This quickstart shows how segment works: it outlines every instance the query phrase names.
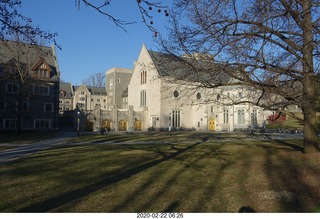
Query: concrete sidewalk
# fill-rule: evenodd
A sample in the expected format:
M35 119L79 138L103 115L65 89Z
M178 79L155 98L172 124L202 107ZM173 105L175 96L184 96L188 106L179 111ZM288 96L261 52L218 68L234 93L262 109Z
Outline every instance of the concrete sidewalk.
M12 147L14 148L1 151L0 152L0 164L6 163L6 162L18 159L24 156L25 156L36 153L39 151L66 143L76 136L76 133L73 133L69 132L67 133L61 133L61 136L33 143L20 145L16 145L8 144L8 146L14 146Z

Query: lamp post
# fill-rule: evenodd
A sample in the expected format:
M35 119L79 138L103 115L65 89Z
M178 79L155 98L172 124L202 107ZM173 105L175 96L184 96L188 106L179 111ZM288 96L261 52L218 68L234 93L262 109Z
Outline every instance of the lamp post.
M171 131L171 113L169 113L169 129L168 129L170 133Z
M80 111L77 111L77 134L79 137L79 133L80 129L79 131L80 127Z

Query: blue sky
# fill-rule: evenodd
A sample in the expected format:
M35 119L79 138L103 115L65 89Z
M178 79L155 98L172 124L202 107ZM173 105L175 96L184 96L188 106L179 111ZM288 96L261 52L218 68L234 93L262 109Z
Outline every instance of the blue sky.
M56 49L59 66L61 73L61 79L74 85L79 85L90 75L100 72L104 72L109 69L115 67L133 68L133 63L137 59L143 43L150 49L157 50L157 45L154 39L153 34L143 23L135 0L114 0L109 7L111 14L115 17L127 21L135 21L136 23L125 27L128 33L117 27L107 18L90 8L82 4L80 10L75 6L75 0L23 0L22 7L19 11L27 17L32 19L34 26L38 26L42 29L58 33L57 41L63 50ZM153 10L155 15L154 26L161 32L169 19L163 15L158 13Z

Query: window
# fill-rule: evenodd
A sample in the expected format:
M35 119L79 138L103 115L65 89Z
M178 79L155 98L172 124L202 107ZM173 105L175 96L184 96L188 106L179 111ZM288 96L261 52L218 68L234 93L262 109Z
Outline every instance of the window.
M53 112L53 104L51 103L45 103L44 106L44 112Z
M37 120L34 121L35 127L36 128L50 128L50 120L43 119L39 120L41 119Z
M147 91L144 90L140 91L140 106L146 106L146 92Z
M180 94L178 90L175 90L173 93L173 95L175 98L179 97Z
M199 101L201 98L201 93L197 93L196 97Z
M66 93L67 92L61 91L59 95L60 98L62 98L66 97Z
M42 62L40 66L35 70L35 73L36 77L41 78L50 78L50 67L44 62Z
M214 106L211 106L211 112L212 114L214 110Z
M6 102L4 101L0 101L0 111L5 111L6 109Z
M156 116L152 116L152 127L156 127Z
M120 83L121 81L121 79L119 78L117 78L117 82Z
M34 89L34 94L39 95L49 95L49 87L45 86L35 86Z
M228 124L229 122L229 117L228 110L224 110L224 124Z
M245 122L245 117L244 110L242 109L240 110L238 110L238 124L244 124Z
M18 85L17 84L9 83L11 84L7 84L7 92L10 93L18 93Z
M17 128L17 120L13 119L7 119L5 120L4 121L4 128L10 129Z
M84 97L80 97L80 101L85 101L87 99Z
M28 102L23 102L22 105L22 111L27 112L28 112L30 107L30 103Z
M258 112L257 114L258 110L257 109L253 109L253 112L251 116L253 117L251 118L252 124L256 125L257 123L257 116Z
M49 78L49 71L46 69L37 69L36 72L36 76L39 78Z
M147 72L146 71L142 71L140 74L141 85L142 84L146 84L147 82Z
M80 92L81 95L85 95L85 92L83 91Z
M179 126L180 128L180 114L181 114L179 110L175 110L177 111L172 111L172 127L178 128Z

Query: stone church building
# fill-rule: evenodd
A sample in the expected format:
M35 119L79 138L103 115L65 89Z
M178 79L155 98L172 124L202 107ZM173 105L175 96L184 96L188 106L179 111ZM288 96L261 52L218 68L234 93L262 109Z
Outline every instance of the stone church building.
M218 131L232 131L254 127L261 127L266 119L272 112L263 110L262 108L249 104L231 104L236 100L245 100L253 93L258 93L247 87L231 85L209 89L200 87L193 73L190 73L190 77L187 78L182 66L177 66L177 61L172 61L170 56L165 54L148 50L144 44L134 65L134 69L112 68L106 72L106 89L108 97L107 104L107 110L101 109L97 109L89 115L90 119L94 121L94 132L103 128L115 131L177 130ZM234 83L234 79L227 77L219 67L214 67L215 74L206 74L212 80ZM170 65L177 68L166 68Z

